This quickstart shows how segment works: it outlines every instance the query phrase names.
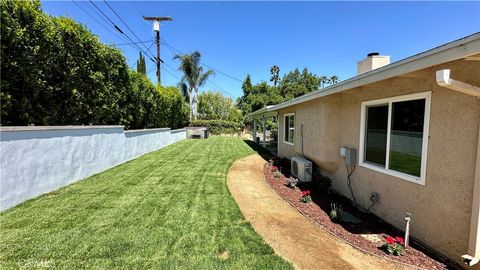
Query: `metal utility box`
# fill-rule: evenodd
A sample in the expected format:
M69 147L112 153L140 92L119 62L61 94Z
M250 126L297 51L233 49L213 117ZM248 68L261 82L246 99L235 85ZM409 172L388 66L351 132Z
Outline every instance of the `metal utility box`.
M356 149L352 148L349 148L344 147L340 148L340 156L345 158L345 163L348 165L353 165L357 164L357 153Z
M187 134L187 138L192 139L205 139L209 137L208 128L206 127L187 127L186 129L185 127Z

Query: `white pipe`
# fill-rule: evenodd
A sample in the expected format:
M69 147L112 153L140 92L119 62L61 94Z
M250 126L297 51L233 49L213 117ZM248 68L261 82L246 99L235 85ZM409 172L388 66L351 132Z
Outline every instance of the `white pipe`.
M472 205L472 209L469 240L468 253L461 256L464 263L470 266L477 264L480 260L480 209L479 205L480 197L480 136L477 147L477 157L475 173L474 196ZM480 87L479 87L455 80L450 78L450 69L445 69L436 71L436 80L439 85L443 87L477 97L480 97Z
M468 248L467 254L461 256L464 263L470 266L477 264L480 260L480 196L480 137L479 135L477 146L477 158L476 162L474 183L473 192L473 199L471 211L471 217ZM479 128L479 134L480 132L480 126Z
M404 241L404 247L407 248L409 244L409 233L410 227L411 215L410 213L406 213L405 222L406 220L406 225Z
M479 87L462 82L455 80L450 78L450 69L445 69L441 70L436 71L436 80L439 85L443 87L470 95L480 97L480 87Z

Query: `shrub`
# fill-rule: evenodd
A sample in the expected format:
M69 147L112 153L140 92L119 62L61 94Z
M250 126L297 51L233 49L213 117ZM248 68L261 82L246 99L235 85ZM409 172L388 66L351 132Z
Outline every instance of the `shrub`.
M188 109L179 90L174 87L157 87L143 75L130 70L122 51L115 47L104 44L83 25L68 18L50 16L42 11L40 0L30 1L0 1L1 49L1 84L0 103L1 109L0 120L2 125L125 125L126 129L139 128L166 127L176 128L183 127L187 124Z
M270 159L269 162L270 165L272 166L276 166L278 164L278 160L274 159Z
M311 198L310 191L308 190L304 190L306 191L302 191L301 194L300 202L304 203L308 203L312 201L312 196Z
M295 188L298 183L298 179L294 177L290 177L286 179L288 180L287 181L286 183L287 187L291 188Z
M392 254L396 256L403 255L405 247L404 249L404 245L403 247L404 241L402 237L398 237L394 238L390 236L389 235L386 239L387 244L386 242L382 247L382 248L387 254L392 255Z
M217 135L222 134L234 134L240 132L243 126L239 123L230 121L222 120L194 120L190 122L190 126L197 127L206 127L208 128L210 133L213 134Z
M336 203L332 203L331 206L331 210L329 215L332 221L336 223L343 223L344 219L344 211L342 206Z
M332 182L332 178L319 174L315 179L319 190L323 192L326 192L330 190Z

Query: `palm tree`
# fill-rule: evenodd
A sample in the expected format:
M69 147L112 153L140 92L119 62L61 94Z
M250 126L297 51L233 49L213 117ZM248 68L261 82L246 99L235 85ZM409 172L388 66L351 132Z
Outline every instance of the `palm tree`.
M339 77L334 75L335 76L331 76L330 79L331 84L335 84L339 82L340 78L339 80Z
M214 75L214 70L203 71L203 68L200 64L201 54L197 51L190 54L178 54L172 59L176 59L180 60L180 65L178 69L183 72L183 76L181 80L181 89L188 89L188 93L190 108L190 122L192 119L192 113L195 120L197 115L198 101L198 92L199 88L205 84L210 75ZM192 98L192 92L194 92L193 99Z
M274 83L272 84L276 87L278 82L280 78L279 75L280 70L278 66L277 65L273 65L270 70L271 76L270 81Z

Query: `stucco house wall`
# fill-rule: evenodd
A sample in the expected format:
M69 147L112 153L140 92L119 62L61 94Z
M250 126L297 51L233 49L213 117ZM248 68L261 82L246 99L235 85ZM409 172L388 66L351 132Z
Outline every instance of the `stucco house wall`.
M372 203L369 199L372 192L379 192L381 201L371 209L373 213L402 230L405 225L404 218L406 212L412 213L411 235L461 264L460 257L468 248L468 243L480 118L480 101L474 97L440 87L435 81L435 70L449 68L456 79L475 85L480 85L480 65L478 61L465 61L459 60L420 71L421 77L398 77L382 81L372 86L364 86L296 105L280 110L280 136L278 151L280 156L290 158L301 151L301 127L303 123L303 144L304 154L316 164L322 173L334 177L333 188L347 197L351 197L347 187L345 166L339 154L339 148L343 146L359 150L361 111L361 102L427 91L431 91L431 102L427 161L425 186L359 166L352 175L352 184L356 199L362 206L367 207ZM287 113L295 113L295 142L294 146L283 143L284 134L283 117Z

